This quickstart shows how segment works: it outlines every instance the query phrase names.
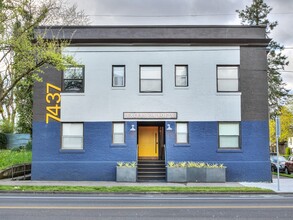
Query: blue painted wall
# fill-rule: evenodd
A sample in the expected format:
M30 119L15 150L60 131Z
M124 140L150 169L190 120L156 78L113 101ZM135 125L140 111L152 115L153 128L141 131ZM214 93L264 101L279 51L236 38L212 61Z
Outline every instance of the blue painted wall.
M32 176L32 180L89 180L114 181L116 177L116 173L115 169L117 161L137 161L137 132L129 132L132 124L137 128L136 122L126 122L126 145L112 145L112 122L88 122L84 123L84 150L80 151L68 151L61 150L60 123L52 123L46 124L42 122L33 122L33 153ZM166 131L166 161L204 161L210 163L224 163L227 167L227 181L270 181L271 177L269 155L268 130L268 126L267 122L257 121L245 121L241 123L241 149L237 150L218 150L218 122L189 122L189 144L175 144L176 136L175 129L171 131ZM168 122L174 129L176 122Z
M167 161L202 161L210 163L222 163L227 166L227 181L271 181L271 170L270 172L268 125L266 121L245 121L241 123L241 149L237 150L222 150L218 149L218 122L189 122L189 144L175 144L176 137L175 131L166 131L166 139ZM175 128L175 122L167 122L171 124L171 127Z
M43 122L33 122L33 152L32 175L32 180L88 180L113 181L116 177L116 173L115 169L117 161L137 161L137 136L136 132L130 132L131 125L137 123L131 122L126 123L126 133L125 135L126 145L112 145L112 122L99 122L101 123L88 122L84 123L84 150L73 151L67 150L61 150L61 123L54 122L47 124Z

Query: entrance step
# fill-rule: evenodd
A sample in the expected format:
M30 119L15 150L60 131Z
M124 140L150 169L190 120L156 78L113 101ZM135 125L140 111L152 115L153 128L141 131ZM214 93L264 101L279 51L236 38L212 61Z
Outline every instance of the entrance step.
M140 182L148 182L161 181L166 181L166 172L165 161L163 160L139 160L138 163L138 170L137 181Z

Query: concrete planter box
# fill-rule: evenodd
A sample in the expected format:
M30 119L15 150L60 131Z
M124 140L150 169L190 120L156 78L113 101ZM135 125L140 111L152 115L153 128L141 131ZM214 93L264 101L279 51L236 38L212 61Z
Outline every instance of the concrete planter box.
M187 168L167 167L167 182L187 182Z
M226 168L206 168L206 182L210 182L214 183L213 182L217 183L226 182Z
M137 168L135 167L116 167L116 181L119 182L136 182L137 178Z
M190 182L206 182L207 173L206 169L208 168L202 168L188 167L187 170L187 181Z

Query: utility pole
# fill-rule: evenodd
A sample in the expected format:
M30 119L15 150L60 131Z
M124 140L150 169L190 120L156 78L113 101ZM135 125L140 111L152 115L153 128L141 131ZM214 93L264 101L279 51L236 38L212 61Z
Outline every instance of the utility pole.
M276 122L276 143L277 159L277 187L278 189L276 190L280 191L280 182L279 167L280 166L279 159L279 151L278 140L280 136L281 131L280 126L280 117L278 116L277 115L275 120Z

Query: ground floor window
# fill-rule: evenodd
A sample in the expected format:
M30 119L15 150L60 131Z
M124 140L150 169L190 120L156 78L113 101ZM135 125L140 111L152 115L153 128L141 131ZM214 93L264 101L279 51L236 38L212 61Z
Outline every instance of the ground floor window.
M125 142L125 134L124 136L125 130L125 124L123 123L119 123L115 122L114 124L113 122L113 138L112 143L115 144L124 144Z
M219 125L219 148L224 149L236 149L240 148L240 133L239 122L220 122Z
M62 145L61 147L62 149L77 150L83 149L83 123L62 123Z
M188 143L188 123L187 123L179 122L181 123L176 123L176 143L180 144L184 144Z

